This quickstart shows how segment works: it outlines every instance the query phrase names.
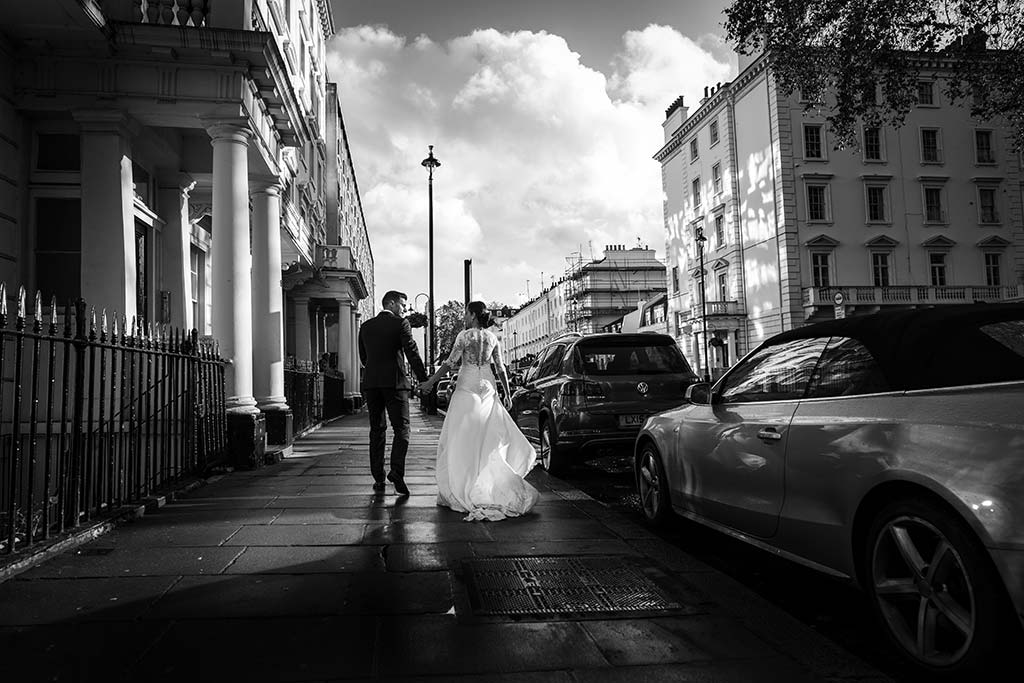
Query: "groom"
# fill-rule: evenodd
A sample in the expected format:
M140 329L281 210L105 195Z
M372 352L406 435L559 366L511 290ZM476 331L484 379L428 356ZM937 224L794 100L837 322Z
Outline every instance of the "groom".
M413 338L410 324L403 316L407 308L407 294L392 290L387 292L382 299L383 311L360 326L358 342L360 359L364 367L363 386L370 422L370 468L374 479L373 490L381 493L385 488L384 456L387 424L385 417L385 410L394 434L388 478L394 485L396 492L408 496L409 490L404 481L404 471L410 433L409 398L411 387L407 371L406 357L420 382L426 381L427 375Z

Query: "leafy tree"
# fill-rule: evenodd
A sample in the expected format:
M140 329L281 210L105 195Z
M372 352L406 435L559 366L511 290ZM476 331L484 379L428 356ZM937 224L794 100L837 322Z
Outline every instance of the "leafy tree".
M839 147L857 146L857 121L873 125L901 125L916 100L916 82L921 78L942 77L946 95L954 102L969 106L973 115L981 120L1004 121L1012 129L1017 149L1024 145L1024 4L1019 0L736 0L725 10L727 35L741 54L766 53L782 94L789 95L799 88L810 103L807 110L823 107ZM877 102L875 96L877 84L881 86Z
M450 300L435 310L435 319L436 335L435 340L438 363L448 357L454 345L454 341L459 332L465 328L464 320L465 306L462 301Z

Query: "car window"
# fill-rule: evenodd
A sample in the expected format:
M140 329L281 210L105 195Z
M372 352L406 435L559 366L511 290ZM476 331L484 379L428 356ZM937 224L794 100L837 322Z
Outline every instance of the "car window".
M756 402L799 399L803 397L811 375L829 338L795 340L762 348L747 358L723 379L719 393L722 403Z
M597 376L648 374L684 374L692 372L681 353L674 344L586 344L577 347L578 357L573 360L577 367L583 374Z
M1024 380L1024 320L1012 319L961 324L943 329L939 338L929 338L930 343L917 350L918 372L912 383L914 388L939 388ZM969 363L959 358L966 348L970 350Z
M537 379L548 377L556 372L561 362L564 353L565 345L560 345L553 346L545 351L539 362L539 369L536 375Z
M823 353L807 389L806 398L817 398L856 395L883 392L891 389L878 362L868 349L859 341L846 337L832 337Z

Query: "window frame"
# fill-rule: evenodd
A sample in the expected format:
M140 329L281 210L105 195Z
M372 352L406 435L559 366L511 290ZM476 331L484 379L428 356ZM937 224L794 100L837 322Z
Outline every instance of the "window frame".
M716 162L712 167L713 192L716 197L722 195L724 191L724 184L721 166L721 162Z
M999 184L995 183L979 183L976 188L977 210L978 225L989 226L1002 225L999 197ZM984 209L982 195L983 192L992 192L991 197L992 201L991 206L992 213L991 220L986 220Z
M699 142L696 135L690 141L690 163L695 163L699 158Z
M935 82L934 80L919 79L916 84L915 100L917 107L934 108L939 106L936 101ZM929 102L922 102L920 97L922 90L922 86L928 86L928 90L929 94L928 98Z
M810 286L817 288L828 287L833 286L833 272L834 248L813 247L808 250L809 256L809 264ZM819 282L818 275L820 269L818 264L815 263L815 256L825 256L824 265L826 280L824 283Z
M892 267L892 263L894 255L891 249L873 248L869 250L869 263L872 286L881 288L895 286ZM876 257L885 257L885 270L886 280L885 284L880 284L878 276L879 272Z
M830 195L830 183L826 181L805 181L805 210L807 223L832 223L832 217ZM811 217L811 201L810 192L812 187L817 188L822 188L822 200L823 216L819 218Z
M945 184L931 183L923 183L921 196L922 202L921 208L922 222L926 225L944 225L948 224L948 213L946 197ZM928 190L934 190L938 192L939 202L939 215L938 219L933 219L929 217L928 208Z
M919 146L919 157L921 165L941 165L945 163L944 156L942 128L935 126L920 126L918 138ZM927 132L935 132L935 159L925 159L925 145L924 134Z
M978 166L992 166L997 165L996 144L996 138L994 130L985 128L975 129L973 138L974 146L974 163ZM989 139L988 146L988 151L991 157L987 160L981 160L980 155L981 149L978 143L979 139L979 134L987 134Z
M884 129L880 126L862 126L862 161L869 164L886 163L886 155ZM868 144L867 143L867 131L874 130L878 132L878 156L873 158L867 155Z
M726 245L725 217L723 213L719 213L714 216L714 229L716 241L716 246L720 248Z
M890 224L892 221L889 196L889 184L884 182L874 181L864 182L864 192L865 224ZM871 200L873 190L880 190L881 204L882 214L881 218L873 218L871 214L872 205Z
M691 200L694 211L696 212L702 208L702 204L701 189L702 189L700 176L696 176L691 182Z
M803 159L806 161L827 161L828 157L826 149L825 125L821 123L804 123L802 127L802 145ZM809 156L808 151L808 130L817 129L819 137L818 141L820 156Z
M982 264L985 286L992 287L1002 287L1002 259L1003 253L1000 251L987 250L983 252ZM989 263L990 257L994 257L995 261L993 265ZM995 276L995 283L992 277L993 271Z
M718 120L714 119L709 124L709 138L710 142L709 147L713 147L719 143L720 139L720 134Z
M929 287L945 287L951 285L949 257L950 253L948 249L928 249L926 253L928 261ZM940 283L936 282L936 266L941 266L942 282ZM936 264L933 259L938 256L942 256L942 260L941 264Z

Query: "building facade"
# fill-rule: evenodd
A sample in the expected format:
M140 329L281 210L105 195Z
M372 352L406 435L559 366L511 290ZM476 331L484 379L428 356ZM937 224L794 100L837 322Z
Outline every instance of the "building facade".
M229 431L238 443L257 444L265 428L271 444L290 440L290 414L284 392L285 339L295 357L312 360L331 343L329 312L318 318L317 303L337 312L336 354L351 356L351 330L371 293L372 261L339 108L327 74L326 45L335 29L327 0L113 0L80 2L73 7L57 0L5 6L0 27L0 215L0 279L64 300L82 297L95 308L135 319L139 327L166 324L213 336L227 361L226 386ZM330 284L306 304L302 289L318 278Z
M918 85L919 103L900 129L861 127L860 150L834 150L824 116L805 115L799 93L787 98L780 94L764 57L741 61L741 72L733 82L707 88L697 110L690 114L680 98L666 112L663 147L654 156L662 165L671 329L691 363L702 372L706 347L712 376L717 375L754 346L775 333L821 319L874 312L884 308L1004 300L1020 295L1024 266L1020 157L1012 153L1007 130L972 119L968 110L945 101L941 79L923 78Z
M602 258L585 262L581 259L572 260L565 274L523 305L504 325L505 340L510 340L513 359L528 359L536 356L550 340L568 331L590 333L602 331L605 327L637 308L638 304L665 292L665 265L655 258L655 251L644 247L627 248L623 245L607 245Z

